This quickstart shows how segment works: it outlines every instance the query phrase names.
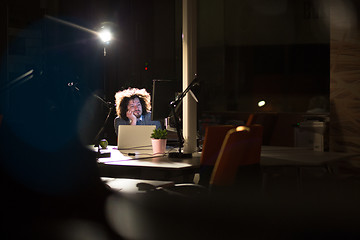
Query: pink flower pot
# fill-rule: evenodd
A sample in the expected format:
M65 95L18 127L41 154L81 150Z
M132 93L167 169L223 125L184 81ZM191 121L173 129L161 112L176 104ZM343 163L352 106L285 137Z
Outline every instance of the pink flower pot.
M152 141L152 146L154 155L155 154L164 154L166 150L166 147L167 139L151 139Z

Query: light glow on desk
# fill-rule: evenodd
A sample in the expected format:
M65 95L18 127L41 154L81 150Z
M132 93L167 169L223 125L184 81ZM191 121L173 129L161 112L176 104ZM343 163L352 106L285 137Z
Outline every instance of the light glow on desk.
M169 158L164 159L165 154L152 154L149 149L127 150L118 150L116 146L108 146L108 148L103 150L111 153L111 157L107 158L99 158L98 163L106 164L107 165L128 166L152 167L169 168L179 168L190 167L193 165L190 163L170 161ZM136 152L135 156L128 156L127 153L133 153Z
M113 161L105 162L105 164L128 166L134 166L151 167L155 167L160 168L158 167L167 168L174 168L191 167L192 165L187 163L175 162L168 162L158 161L155 159L149 159L145 160L133 160L123 161L125 160Z

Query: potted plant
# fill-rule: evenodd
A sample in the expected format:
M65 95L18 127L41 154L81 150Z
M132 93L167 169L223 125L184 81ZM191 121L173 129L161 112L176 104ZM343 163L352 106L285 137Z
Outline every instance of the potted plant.
M151 137L152 143L153 153L156 154L164 154L166 149L167 137L167 130L165 129L154 129L150 137Z

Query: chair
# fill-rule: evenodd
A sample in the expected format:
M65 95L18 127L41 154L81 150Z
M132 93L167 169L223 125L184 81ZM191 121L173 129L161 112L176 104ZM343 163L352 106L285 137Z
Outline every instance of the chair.
M217 159L223 142L226 135L228 131L235 128L235 126L229 125L214 125L210 126L207 126L205 130L204 142L203 144L202 153L200 159L200 168L199 172L200 176L199 184L204 186L208 186L210 181L210 177L212 173L215 163Z
M229 130L225 137L210 180L210 186L214 188L230 186L238 184L243 184L248 186L251 184L247 180L256 180L258 176L261 176L260 167L260 160L262 139L263 127L260 125L251 125L246 127L242 126ZM243 177L245 173L246 178Z
M220 139L206 139L205 148L203 150L205 154L201 160L201 164L209 164L200 167L211 167L212 159L206 159L207 154L212 157L214 153L218 155L209 177L205 176L209 181L207 184L178 184L166 189L174 192L194 196L201 196L213 193L228 191L232 194L236 189L236 192L260 190L261 186L261 175L260 161L263 127L259 125L232 127L227 131L220 147L211 145ZM214 132L223 133L226 128L218 126L207 130L208 136ZM215 133L214 138L222 138L221 134L218 137ZM211 148L206 150L207 147Z

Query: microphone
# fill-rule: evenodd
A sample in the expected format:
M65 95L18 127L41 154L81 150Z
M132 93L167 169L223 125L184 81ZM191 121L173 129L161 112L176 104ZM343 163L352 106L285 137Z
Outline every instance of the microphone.
M111 108L115 106L116 105L110 102L107 102L102 98L96 94L94 92L92 95L99 100L107 107L110 109Z
M92 96L99 100L109 109L115 106L116 105L110 102L107 102L102 98L96 94L94 93L92 93ZM77 82L73 83L75 82L68 82L67 85L69 88L74 89L79 92L80 92L80 90L77 86L78 84Z
M198 102L198 100L195 95L192 91L195 85L200 85L200 82L197 76L197 74L195 74L195 77L185 90L180 94L177 96L175 100L170 103L171 106L177 106L182 100L189 91L192 97L193 97L196 102Z
M79 83L70 82L66 84L68 85L67 86L78 91L80 91L80 90L76 85Z

